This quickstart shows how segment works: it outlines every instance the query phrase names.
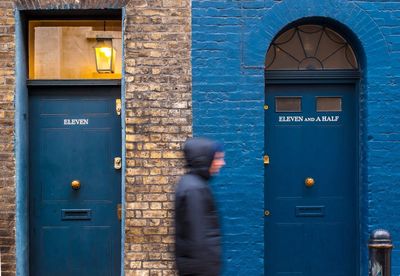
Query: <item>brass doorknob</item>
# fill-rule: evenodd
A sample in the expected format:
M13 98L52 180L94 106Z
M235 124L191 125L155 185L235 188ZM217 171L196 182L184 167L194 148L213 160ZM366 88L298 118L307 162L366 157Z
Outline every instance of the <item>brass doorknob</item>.
M315 182L315 180L313 178L309 177L305 179L305 184L307 187L311 187L314 186Z
M270 211L269 210L265 210L264 213L265 216L269 216L270 215Z
M78 180L73 180L71 183L71 185L72 189L77 190L80 188L80 181Z

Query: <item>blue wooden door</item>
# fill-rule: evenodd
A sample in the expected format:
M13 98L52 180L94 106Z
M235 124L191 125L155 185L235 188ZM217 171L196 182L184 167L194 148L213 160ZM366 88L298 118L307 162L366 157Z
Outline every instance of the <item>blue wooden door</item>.
M265 150L270 159L265 168L265 276L353 276L358 274L358 246L357 213L358 166L357 111L355 87L351 84L324 85L320 84L272 85L266 86L266 103L269 107L265 113Z
M30 216L30 275L37 276L120 275L121 233L120 221L117 215L117 206L121 201L121 171L114 168L114 157L121 157L121 119L116 113L116 99L121 91L119 87L105 86L103 87L31 87L30 92L30 171L29 196ZM80 189L73 189L71 182L76 181L80 182Z

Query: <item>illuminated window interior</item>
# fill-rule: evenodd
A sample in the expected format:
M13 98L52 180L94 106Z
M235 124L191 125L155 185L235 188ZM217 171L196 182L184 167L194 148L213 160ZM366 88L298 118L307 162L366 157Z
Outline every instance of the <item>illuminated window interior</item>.
M37 20L29 22L29 79L47 79L51 80L58 79L120 79L122 68L122 29L120 20Z

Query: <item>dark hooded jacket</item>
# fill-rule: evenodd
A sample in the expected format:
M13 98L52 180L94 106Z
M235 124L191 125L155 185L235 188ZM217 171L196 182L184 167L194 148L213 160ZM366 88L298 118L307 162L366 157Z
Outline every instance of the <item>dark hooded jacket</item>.
M177 267L180 275L218 276L220 272L221 258L220 229L217 212L208 182L210 178L209 169L217 149L217 144L207 139L199 138L194 138L189 140L185 143L184 150L188 171L180 180L176 188L175 209L176 245L175 251Z

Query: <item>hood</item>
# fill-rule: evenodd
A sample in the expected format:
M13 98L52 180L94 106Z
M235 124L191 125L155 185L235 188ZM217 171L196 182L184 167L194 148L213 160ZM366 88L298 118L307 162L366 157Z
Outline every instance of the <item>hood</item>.
M210 167L218 148L218 144L214 141L204 138L189 138L185 143L183 151L184 151L184 155L186 160L186 165L190 172L198 175L208 180L211 176L209 172Z

